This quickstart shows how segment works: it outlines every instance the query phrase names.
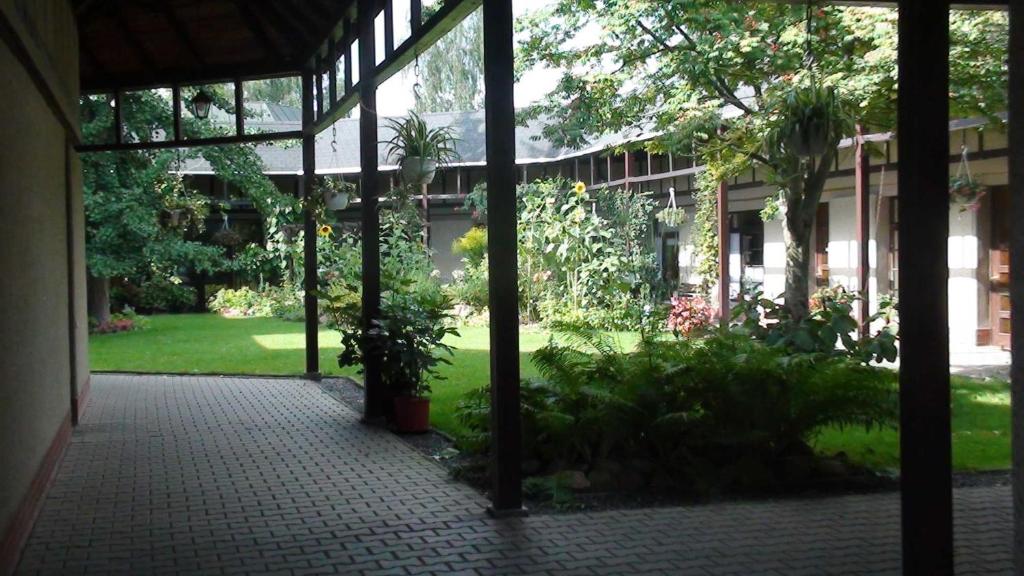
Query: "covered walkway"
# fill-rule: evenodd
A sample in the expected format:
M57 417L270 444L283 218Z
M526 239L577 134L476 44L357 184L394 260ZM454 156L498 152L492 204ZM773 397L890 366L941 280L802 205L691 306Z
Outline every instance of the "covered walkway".
M520 519L494 520L485 514L486 497L448 478L446 471L388 432L359 424L359 416L321 391L317 385L303 380L94 375L90 406L74 435L23 555L18 574L718 574L896 574L900 573L899 497L898 493L575 514L537 515ZM957 574L1011 574L1012 511L1009 488L971 488L955 492Z

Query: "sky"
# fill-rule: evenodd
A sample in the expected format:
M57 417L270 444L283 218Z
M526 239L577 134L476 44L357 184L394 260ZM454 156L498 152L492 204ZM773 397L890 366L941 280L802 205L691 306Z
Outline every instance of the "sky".
M412 73L399 73L378 88L377 99L378 114L386 116L396 116L406 114L413 106L414 100L412 87L415 81ZM514 98L516 107L523 107L539 100L553 89L559 77L559 71L547 69L536 69L525 73L520 81L516 84ZM514 16L519 17L525 13L550 4L552 0L513 0ZM396 22L401 21L401 2L396 2Z

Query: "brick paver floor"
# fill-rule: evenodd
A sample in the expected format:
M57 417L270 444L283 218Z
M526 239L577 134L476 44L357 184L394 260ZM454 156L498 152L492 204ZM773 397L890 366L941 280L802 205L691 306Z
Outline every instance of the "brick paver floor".
M357 415L307 382L288 380L96 375L89 409L70 446L22 558L19 574L595 574L772 574L897 574L900 560L897 494L883 494L572 514L493 520L485 515L486 498L447 477L444 470L389 433L359 425ZM961 489L956 494L958 574L1010 574L1011 507L1008 488Z

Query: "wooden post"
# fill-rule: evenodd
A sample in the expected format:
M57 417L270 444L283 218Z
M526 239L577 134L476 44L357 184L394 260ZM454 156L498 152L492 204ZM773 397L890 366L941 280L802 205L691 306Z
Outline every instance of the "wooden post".
M324 99L323 72L322 58L318 53L315 58L314 72L315 92L315 101L316 105L315 112L315 120L320 118L325 114Z
M493 467L492 515L522 515L519 337L517 249L517 212L515 167L514 70L512 0L488 0L483 6L488 224L490 335L491 430Z
M343 68L344 92L349 93L353 87L352 37L351 30L351 23L347 17L343 23Z
M860 325L858 334L863 338L869 334L870 328L868 321L870 314L870 260L869 256L870 230L870 157L864 142L862 125L856 126L855 161L855 182L856 218L858 253L858 286L863 296L858 304Z
M590 186L594 186L597 184L596 177L596 168L595 157L592 153L589 157Z
M428 184L421 184L421 204L423 211L423 226L422 233L424 246L429 249L431 245L430 222L430 214L428 188Z
M120 144L124 142L123 109L123 100L121 91L116 91L114 94L114 115L115 143Z
M378 210L379 184L378 137L376 103L375 68L375 30L376 2L372 0L358 0L359 75L360 115L361 214L362 232L362 288L363 324L364 330L369 330L380 315L381 280L380 275L380 226ZM381 360L378 355L367 354L364 365L364 421L377 422L386 417L388 398L381 379Z
M422 0L411 0L410 11L411 30L413 34L422 27Z
M904 574L953 575L953 513L948 318L948 270L949 168L949 0L899 0L898 107L898 205L913 212L913 217L899 218L899 274L901 347L899 377L903 562Z
M336 40L333 30L328 37L327 51L328 55L327 59L329 68L328 71L328 99L327 108L332 109L337 101L337 69L338 57Z
M385 0L383 12L384 16L384 39L385 57L389 57L393 54L395 45L394 30L394 15L393 0Z
M718 280L719 318L722 326L728 326L730 313L730 272L729 267L730 245L730 234L728 196L728 184L723 180L719 186L717 195L718 199L717 205L717 229L719 241L718 260Z
M180 85L176 84L172 86L172 102L173 124L173 137L174 141L178 142L182 141L182 124L181 120L182 114L182 107Z
M1011 363L1010 376L1011 382L1013 478L1014 534L1014 574L1024 574L1024 225L1014 225L1010 231ZM1020 3L1010 2L1009 97L1009 179L1011 202L1010 221L1016 223L1024 222L1024 7Z
M624 180L623 189L628 192L629 188L631 173L631 166L633 158L632 153L628 150L624 152Z
M303 128L302 149L303 169L304 261L304 303L305 327L306 378L319 378L319 359L318 340L319 318L317 298L314 292L318 289L317 242L317 235L315 218L313 210L313 196L315 192L315 136L313 131L314 115L313 70L307 68L302 75L302 118Z
M234 96L235 118L235 130L237 136L242 136L245 132L244 123L245 125L244 112L244 98L243 83L239 78L234 81Z

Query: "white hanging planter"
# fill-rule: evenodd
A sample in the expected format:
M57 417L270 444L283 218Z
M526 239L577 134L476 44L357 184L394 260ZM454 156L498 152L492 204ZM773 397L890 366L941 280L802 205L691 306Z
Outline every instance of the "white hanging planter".
M349 192L345 190L332 190L328 188L325 188L323 194L325 205L328 210L335 211L343 211L348 207L350 200Z
M417 185L430 184L434 179L437 167L437 163L435 159L416 156L410 156L402 159L401 164L402 181L409 185Z
M670 193L667 206L656 214L656 219L666 226L675 228L686 221L686 214L684 209L677 207L674 187L669 187L669 193Z

